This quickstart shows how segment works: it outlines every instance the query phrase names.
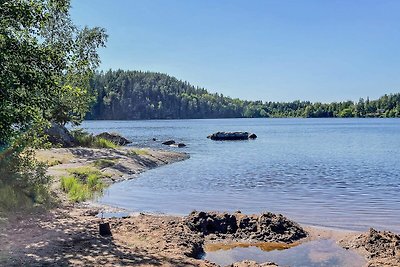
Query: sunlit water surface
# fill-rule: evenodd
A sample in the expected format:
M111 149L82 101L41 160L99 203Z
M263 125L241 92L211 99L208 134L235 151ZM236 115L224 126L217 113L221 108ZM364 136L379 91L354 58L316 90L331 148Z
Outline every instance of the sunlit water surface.
M269 211L281 213L301 223L354 230L365 230L372 227L400 232L400 120L396 119L224 119L218 120L115 121L86 121L82 126L91 132L116 131L134 141L134 145L164 149L171 149L187 152L192 157L188 160L154 169L141 174L138 178L111 185L99 202L136 212L140 211L183 215L193 210L208 210L231 211L240 210L245 213L258 213L264 211ZM208 134L218 131L242 131L255 132L258 136L257 140L223 142L213 141L206 138ZM187 144L186 148L180 149L163 146L160 141L153 142L152 137L161 140L172 139Z

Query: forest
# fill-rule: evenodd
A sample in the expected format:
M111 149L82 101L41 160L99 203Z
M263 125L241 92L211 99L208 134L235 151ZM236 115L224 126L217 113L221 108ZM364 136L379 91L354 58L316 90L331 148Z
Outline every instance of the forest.
M370 100L367 96L365 99L360 98L358 102L349 101L326 103L303 101L298 100L291 102L249 101L229 97L216 93L211 93L206 89L194 86L185 81L179 80L166 74L151 72L115 70L110 70L106 72L98 72L91 81L91 88L96 96L96 100L91 110L87 115L86 119L100 119L104 120L111 119L122 120L145 119L188 119L211 118L245 118L268 117L298 117L311 118L334 117L400 117L400 93L385 95L376 100Z

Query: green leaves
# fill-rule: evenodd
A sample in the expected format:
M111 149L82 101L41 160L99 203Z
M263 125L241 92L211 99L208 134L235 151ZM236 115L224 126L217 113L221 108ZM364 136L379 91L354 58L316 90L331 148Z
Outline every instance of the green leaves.
M98 28L85 28L81 30L74 25L69 14L70 0L65 0L2 0L0 4L0 130L0 145L9 143L22 133L34 128L38 124L52 121L63 124L70 122L77 124L81 122L93 100L89 85L89 81L100 62L97 52L98 47L105 46L107 36L104 29Z

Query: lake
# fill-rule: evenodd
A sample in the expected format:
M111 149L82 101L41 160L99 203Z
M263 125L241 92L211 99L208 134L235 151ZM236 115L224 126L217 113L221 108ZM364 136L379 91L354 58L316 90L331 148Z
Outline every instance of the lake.
M108 188L99 202L137 212L148 212L184 215L193 210L241 211L245 213L258 213L265 211L280 213L298 222L311 225L364 231L372 227L400 232L400 119L215 119L213 120L164 120L142 121L85 121L82 127L91 132L115 131L135 142L131 145L161 149L171 149L189 153L191 158L185 161L165 166L145 172L135 179L115 184ZM239 141L212 141L205 137L216 131L247 131L257 133L257 140ZM172 139L186 144L187 148L172 148L162 145L161 141ZM155 137L160 141L151 141Z

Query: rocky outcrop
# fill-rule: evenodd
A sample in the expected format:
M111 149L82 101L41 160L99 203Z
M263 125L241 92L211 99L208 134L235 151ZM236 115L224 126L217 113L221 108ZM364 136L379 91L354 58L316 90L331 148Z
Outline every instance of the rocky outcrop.
M219 236L224 235L230 238L236 239L269 242L282 242L291 243L307 236L307 232L299 225L280 214L274 214L269 212L258 215L245 215L240 213L228 214L230 213L207 212L199 212L195 211L185 218L187 226L193 231L202 233L205 235L215 235Z
M173 140L168 140L161 143L164 145L169 145L167 146L175 144L175 141Z
M55 145L59 145L62 147L72 147L75 145L76 141L72 135L70 133L66 127L52 122L51 127L45 130L45 134L47 135L47 139L51 144Z
M112 142L113 143L117 145L122 146L132 143L132 142L124 137L117 133L112 133L104 132L99 134L95 137L99 137L107 140Z
M345 238L338 243L343 247L347 249L357 249L360 253L365 255L368 260L368 266L400 266L400 235L387 231L378 231L372 228L368 232L358 235L352 238Z
M212 140L218 140L222 141L227 140L243 140L254 139L258 137L254 134L250 134L247 132L216 132L206 137Z
M256 139L257 137L257 135L253 133L249 134L248 138L249 136L249 139Z

